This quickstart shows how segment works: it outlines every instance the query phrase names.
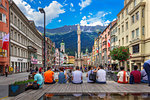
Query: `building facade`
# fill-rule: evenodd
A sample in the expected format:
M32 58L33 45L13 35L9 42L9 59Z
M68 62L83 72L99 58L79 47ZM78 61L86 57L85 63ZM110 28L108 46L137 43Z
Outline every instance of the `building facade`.
M133 69L132 66L135 65L137 65L140 70L142 65L143 67L144 61L150 59L150 49L149 51L150 43L150 28L149 24L150 24L149 18L150 14L150 1L148 0L124 0L124 7L119 13L117 16L118 16L118 20L117 24L118 30L118 35L119 45L121 46L125 46L129 47L129 51L130 51L132 57L127 61L124 65L128 67L128 65L131 70Z
M3 46L2 41L3 37L7 35L8 33L9 35L9 4L8 0L0 0L0 74L4 74L5 70L7 70L10 68L8 67L9 65L9 48L8 46L8 50L3 50L2 47ZM7 64L8 66L6 67Z
M46 43L45 41L46 45L46 65L47 67L50 66L54 65L55 49L55 43L53 43L47 36L46 38Z
M10 5L10 48L10 63L14 70L12 71L15 72L13 73L26 71L37 66L42 67L42 42L43 38L39 32L36 29L34 22L27 19L26 17L17 6L14 2L11 2Z

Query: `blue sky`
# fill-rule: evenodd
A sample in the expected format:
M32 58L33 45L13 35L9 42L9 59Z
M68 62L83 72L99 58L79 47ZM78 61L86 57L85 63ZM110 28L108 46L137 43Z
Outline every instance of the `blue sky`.
M43 16L38 10L39 7L45 8L44 9L46 13L46 27L49 29L51 29L64 26L65 25L72 25L79 24L83 26L85 25L90 26L100 25L105 26L107 25L116 18L118 13L120 12L123 7L124 0L13 0L18 6L21 10L27 17L30 20L34 20L37 27L38 26L43 26Z

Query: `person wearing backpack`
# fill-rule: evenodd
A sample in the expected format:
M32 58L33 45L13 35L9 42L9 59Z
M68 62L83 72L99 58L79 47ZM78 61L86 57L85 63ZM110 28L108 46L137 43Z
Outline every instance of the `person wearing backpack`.
M104 70L102 65L100 65L97 69L96 73L97 71L97 78L96 83L102 84L106 84L106 71Z
M88 71L86 75L87 79L87 82L90 83L95 83L93 79L94 78L91 78L92 73L93 75L93 68L94 67L90 66L88 67Z

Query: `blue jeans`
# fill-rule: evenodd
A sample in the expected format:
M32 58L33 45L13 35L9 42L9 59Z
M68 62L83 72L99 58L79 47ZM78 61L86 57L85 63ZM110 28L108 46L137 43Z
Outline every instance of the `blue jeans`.
M56 82L55 83L54 79L52 83L44 82L44 84L55 84Z
M141 83L148 83L148 80L141 80Z
M106 84L106 82L100 82L97 80L96 79L96 83L101 84Z
M148 63L144 63L143 67L144 67L146 74L147 72L148 78L148 82L150 86L150 65Z
M82 84L84 82L82 81L79 83L75 83L72 81L73 84Z

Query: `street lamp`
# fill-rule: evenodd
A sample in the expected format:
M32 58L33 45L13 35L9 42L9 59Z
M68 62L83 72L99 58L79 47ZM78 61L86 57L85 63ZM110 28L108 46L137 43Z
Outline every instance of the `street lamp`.
M46 68L45 63L45 46L46 48L45 43L45 19L46 21L45 16L45 12L43 8L39 8L39 11L44 14L44 72L45 70L45 66Z

